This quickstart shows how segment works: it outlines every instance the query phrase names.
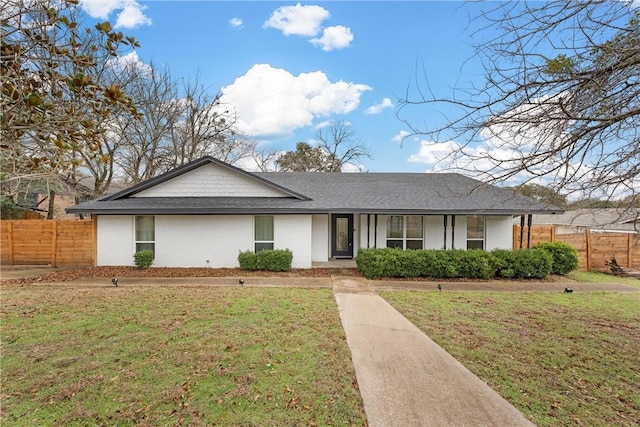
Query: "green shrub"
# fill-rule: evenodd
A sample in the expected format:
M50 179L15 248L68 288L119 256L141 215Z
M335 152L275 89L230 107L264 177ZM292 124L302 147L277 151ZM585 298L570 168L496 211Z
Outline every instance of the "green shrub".
M290 271L293 257L292 252L288 249L278 250L263 250L256 253L249 251L240 252L238 259L241 269L255 271L255 270L274 271Z
M522 279L543 279L551 273L552 263L552 257L546 252L541 250L525 249L513 251L505 250L495 250L491 252L497 258L496 271L496 275L500 277Z
M553 261L552 266L551 273L555 274L564 275L578 268L579 261L577 252L573 246L562 242L556 242L552 243L542 243L535 246L534 249L547 251L551 256Z
M150 250L144 250L134 253L134 259L135 265L139 268L147 268L151 266L153 262L154 258L154 252Z
M356 258L356 263L360 272L367 278L390 277L420 277L443 278L465 278L486 279L493 278L495 271L495 262L492 254L484 251L442 250L404 250L393 248L370 249L360 249Z

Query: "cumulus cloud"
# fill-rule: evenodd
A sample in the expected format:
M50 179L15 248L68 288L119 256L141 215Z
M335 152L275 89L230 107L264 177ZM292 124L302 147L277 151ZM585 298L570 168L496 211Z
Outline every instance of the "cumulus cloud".
M151 25L152 21L143 12L147 7L139 4L136 0L81 0L81 6L91 17L102 19L108 19L110 15L116 11L120 11L117 15L115 26L117 28L135 28L142 25Z
M138 56L137 52L133 51L123 56L115 57L109 60L109 65L113 67L117 70L131 69L135 69L141 72L146 75L151 75L153 71L152 67L141 60Z
M399 133L392 138L392 141L402 144L404 141L410 134L408 131L402 130Z
M315 118L347 113L357 109L362 93L372 89L367 85L341 81L331 82L325 74L319 71L294 75L283 69L274 68L267 64L256 64L244 75L238 78L230 85L222 88L221 103L228 108L231 107L237 114L239 128L245 133L258 138L283 137L292 135L293 130L311 125Z
M354 38L350 28L340 25L323 28L323 22L330 17L330 13L322 7L315 5L302 5L299 3L294 6L282 6L275 10L263 26L265 28L273 28L279 30L285 35L295 35L309 38L309 42L325 51L329 51L348 47Z
M319 6L313 5L302 5L299 3L294 6L283 6L276 9L264 24L264 28L273 28L279 30L285 35L296 35L310 37L316 36L320 31L323 21L330 17L330 13L325 9Z
M373 105L367 108L364 112L364 114L371 115L375 115L379 114L384 110L388 108L393 108L393 104L390 98L383 98L383 99L380 103L376 104Z
M348 47L353 40L353 35L348 27L340 26L332 26L324 29L321 37L309 39L309 42L316 46L320 46L323 51L329 51Z
M229 22L232 27L237 28L242 28L243 26L243 20L239 18L235 17L231 19L230 20Z

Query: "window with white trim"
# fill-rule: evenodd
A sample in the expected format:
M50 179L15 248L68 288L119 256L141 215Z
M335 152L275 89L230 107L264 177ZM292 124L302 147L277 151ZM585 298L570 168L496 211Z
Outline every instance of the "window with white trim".
M485 230L486 218L483 216L467 216L467 250L474 249L484 249L485 234Z
M254 216L254 247L256 253L262 250L274 248L274 216Z
M143 216L135 216L135 251L149 250L153 251L155 256L155 220L154 216L147 215Z
M424 234L423 217L415 215L400 216L396 215L392 215L387 218L387 247L405 249L423 249L424 245Z

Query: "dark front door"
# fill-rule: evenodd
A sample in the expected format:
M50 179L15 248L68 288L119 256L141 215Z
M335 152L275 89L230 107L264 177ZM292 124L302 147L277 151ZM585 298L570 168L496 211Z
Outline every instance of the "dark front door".
M332 217L332 250L331 257L352 258L353 256L353 214L334 214Z

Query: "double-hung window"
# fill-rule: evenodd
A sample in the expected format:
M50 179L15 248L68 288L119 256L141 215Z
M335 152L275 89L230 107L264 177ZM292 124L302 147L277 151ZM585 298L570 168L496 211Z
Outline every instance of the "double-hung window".
M423 249L424 236L423 217L414 215L402 216L393 215L388 217L387 222L387 247L405 249Z
M144 250L149 250L153 251L155 256L155 220L154 216L144 215L146 216L135 216L135 248L136 252Z
M484 216L467 216L467 249L484 249L485 231L485 225L486 221Z
M262 250L274 248L274 216L254 216L254 239L255 251L256 253Z

